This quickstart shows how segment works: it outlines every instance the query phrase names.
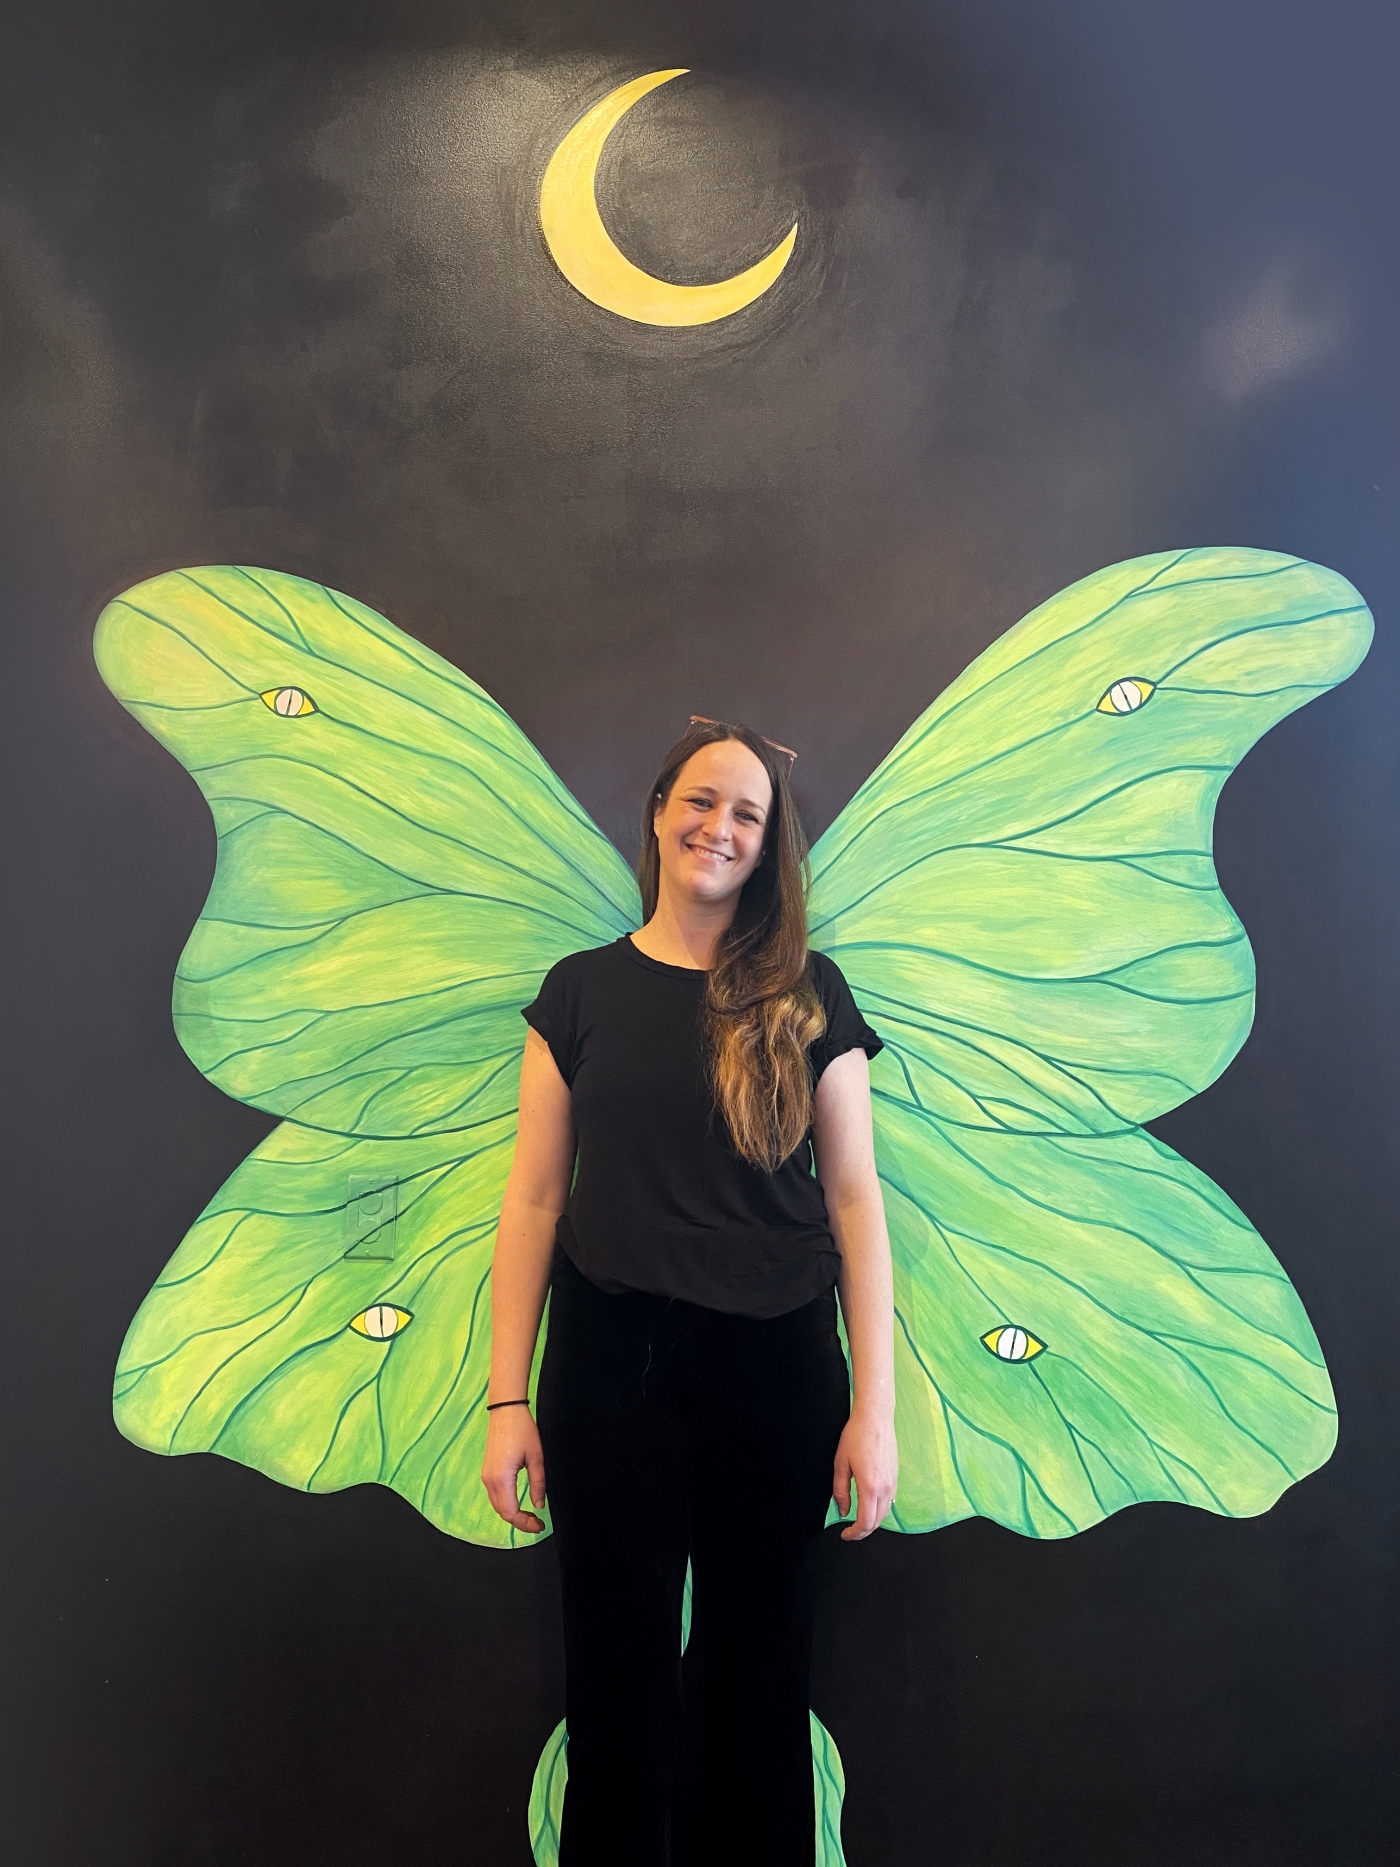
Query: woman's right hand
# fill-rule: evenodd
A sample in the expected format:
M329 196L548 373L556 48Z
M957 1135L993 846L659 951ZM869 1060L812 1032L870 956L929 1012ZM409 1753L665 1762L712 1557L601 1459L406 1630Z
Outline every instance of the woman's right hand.
M543 1454L539 1431L527 1405L497 1408L489 1414L482 1480L493 1508L508 1525L531 1534L539 1534L546 1528L540 1517L522 1508L518 1490L520 1470L528 1471L530 1501L538 1508L544 1505L546 1494Z

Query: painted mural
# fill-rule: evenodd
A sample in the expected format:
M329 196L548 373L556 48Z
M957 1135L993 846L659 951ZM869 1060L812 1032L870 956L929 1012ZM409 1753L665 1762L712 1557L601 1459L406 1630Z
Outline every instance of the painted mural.
M1141 1126L1214 1082L1251 1028L1254 978L1250 943L1216 880L1210 845L1216 798L1240 758L1271 725L1354 671L1371 641L1367 606L1335 572L1272 552L1220 548L1161 553L1101 570L1044 603L994 644L917 719L813 849L812 945L835 956L886 1047L872 1066L877 1153L895 1262L900 1490L887 1529L922 1533L979 1514L1032 1539L1069 1537L1133 1503L1167 1499L1231 1517L1257 1514L1330 1455L1337 1425L1327 1370L1302 1304L1258 1233L1220 1188ZM524 1006L555 959L636 927L639 901L628 866L501 708L474 682L353 598L274 570L208 566L170 572L128 590L98 620L97 663L111 691L197 780L219 833L215 882L177 970L173 1006L178 1038L201 1072L228 1094L282 1118L199 1217L131 1325L115 1377L115 1418L127 1438L162 1454L214 1451L312 1493L369 1482L390 1486L448 1534L482 1544L517 1543L481 1490L492 1237L513 1143ZM557 1731L538 1771L530 1823L538 1861L553 1861L563 1739ZM814 1720L814 1776L826 1862L839 1862L840 1762Z

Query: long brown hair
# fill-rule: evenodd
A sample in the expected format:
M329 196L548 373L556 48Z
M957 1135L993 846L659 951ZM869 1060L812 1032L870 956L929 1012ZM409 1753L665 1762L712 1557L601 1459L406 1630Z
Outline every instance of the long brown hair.
M736 739L757 756L773 787L762 856L742 889L734 919L720 939L713 966L707 974L702 1043L710 1085L736 1151L755 1167L773 1172L800 1145L812 1121L812 1087L805 1051L825 1027L824 1014L809 971L806 906L811 877L806 839L789 788L784 762L771 746L748 726L709 721L692 725L666 756L644 808L638 874L644 923L654 915L659 898L660 858L653 813L667 802L683 766L705 744Z

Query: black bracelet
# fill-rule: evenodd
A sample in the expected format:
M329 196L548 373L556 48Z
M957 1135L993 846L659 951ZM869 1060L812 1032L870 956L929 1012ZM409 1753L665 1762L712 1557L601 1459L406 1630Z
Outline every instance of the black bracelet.
M487 1404L487 1412L502 1408L522 1405L527 1406L531 1404L528 1397Z

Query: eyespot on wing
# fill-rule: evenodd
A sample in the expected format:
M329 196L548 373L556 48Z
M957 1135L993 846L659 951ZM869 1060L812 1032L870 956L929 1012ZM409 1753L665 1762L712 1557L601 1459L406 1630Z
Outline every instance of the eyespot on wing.
M304 717L318 711L313 699L303 690L293 685L263 690L260 697L270 710L282 717Z
M413 1314L395 1305L379 1304L371 1306L351 1319L347 1326L352 1330L368 1339L376 1341L387 1341L403 1331L413 1320Z
M1124 677L1111 685L1100 698L1096 710L1107 713L1121 715L1136 712L1150 699L1156 690L1156 683L1141 677Z
M1002 1324L980 1337L981 1344L1000 1361L1013 1363L1030 1361L1045 1351L1046 1345L1020 1325Z

